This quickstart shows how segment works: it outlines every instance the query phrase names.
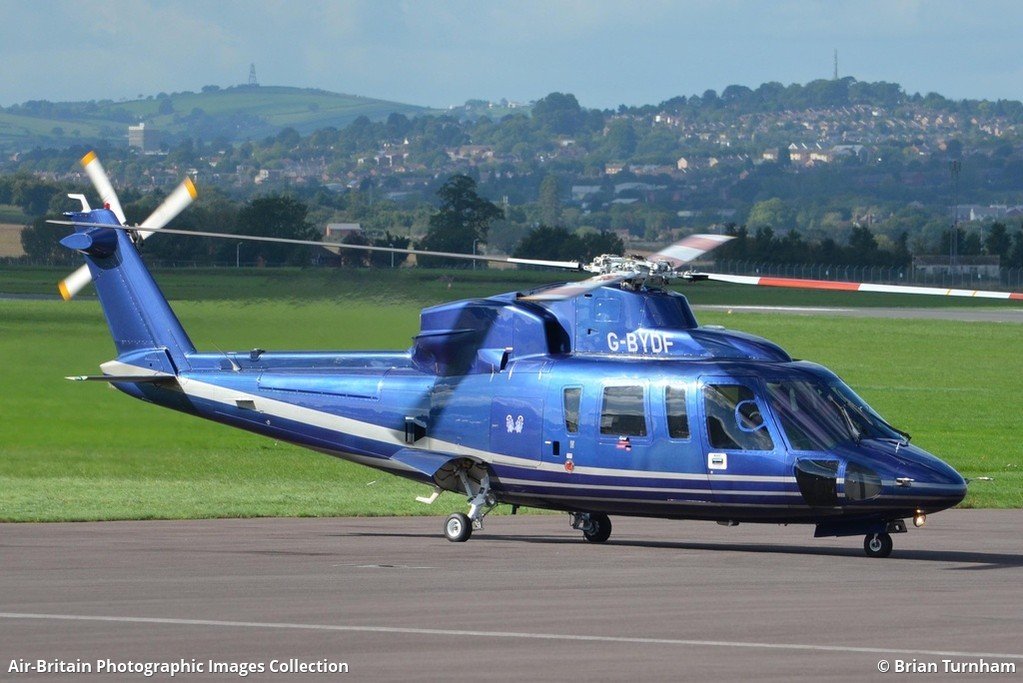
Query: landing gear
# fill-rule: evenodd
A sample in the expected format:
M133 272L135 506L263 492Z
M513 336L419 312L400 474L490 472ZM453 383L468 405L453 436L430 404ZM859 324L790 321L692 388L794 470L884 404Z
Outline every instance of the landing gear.
M864 541L864 551L868 557L886 558L891 554L893 547L893 542L891 536L887 533L883 533L866 534Z
M473 529L472 524L468 516L462 513L453 513L446 519L444 530L445 535L449 541L456 542L462 542L466 541L470 538Z
M466 469L462 468L458 470L457 474L467 495L467 499L470 506L468 514L454 513L447 518L444 528L445 535L450 542L463 542L469 539L473 530L483 528L482 520L497 504L497 498L491 493L489 472L484 471L478 483L469 477Z
M608 516L604 513L596 512L598 513L571 513L571 522L572 528L582 530L585 539L590 542L595 543L602 543L608 540L611 534L612 529L612 525Z

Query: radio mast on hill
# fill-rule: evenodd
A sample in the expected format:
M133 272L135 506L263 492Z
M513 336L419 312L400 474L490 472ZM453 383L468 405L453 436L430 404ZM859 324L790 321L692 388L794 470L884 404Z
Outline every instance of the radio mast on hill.
M834 65L833 78L836 82L839 78L838 63L838 53L837 48L834 51Z
M254 63L250 63L249 75L248 80L248 85L253 86L258 86L258 83L256 75L256 71Z

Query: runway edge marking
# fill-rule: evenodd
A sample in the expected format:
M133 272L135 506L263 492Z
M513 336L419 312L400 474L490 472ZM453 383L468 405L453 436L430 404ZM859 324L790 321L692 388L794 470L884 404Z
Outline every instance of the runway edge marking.
M974 658L984 657L1023 660L1023 654L930 650L756 642L677 639L541 633L436 629L428 628L289 623L144 617L0 612L0 619L75 621L188 626L307 630L337 632L391 633L454 637L474 637L608 643L667 645L702 647L747 648L825 652L969 657Z

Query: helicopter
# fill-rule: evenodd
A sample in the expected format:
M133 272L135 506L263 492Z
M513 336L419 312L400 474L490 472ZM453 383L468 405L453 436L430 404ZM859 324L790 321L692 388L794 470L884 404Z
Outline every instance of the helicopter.
M724 275L692 270L691 263L731 238L722 234L692 235L648 257L603 255L588 263L524 259L177 230L164 227L197 196L187 178L142 225L129 226L100 160L91 152L81 160L104 205L93 210L84 195L68 195L82 204L58 223L75 227L60 243L83 254L86 264L58 285L65 300L93 281L118 355L100 366L103 374L74 376L67 379L106 382L129 396L365 465L431 486L433 492L416 500L432 504L444 490L465 495L469 510L448 515L442 529L447 540L464 543L498 504L562 511L587 542L602 543L612 535L611 515L714 521L727 527L742 523L813 524L815 536L861 536L867 557L887 557L893 550L892 536L963 500L968 484L954 468L910 442L910 435L888 423L834 373L819 364L795 359L767 339L720 327L699 325L685 296L666 288L673 281L715 280L754 285L1021 299L1017 293ZM406 351L197 351L139 255L142 241L156 232L374 250L562 268L590 273L588 279L423 308L420 330Z

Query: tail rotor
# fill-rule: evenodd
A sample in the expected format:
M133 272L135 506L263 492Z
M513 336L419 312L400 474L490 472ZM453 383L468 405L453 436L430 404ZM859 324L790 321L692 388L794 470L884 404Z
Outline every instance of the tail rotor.
M148 218L139 225L138 236L143 240L166 225L194 201L197 195L197 190L191 179L187 178L176 187ZM94 152L90 152L81 159L82 165L100 196L103 203L116 217L123 227L127 223L122 207L105 170ZM83 265L60 282L58 286L62 298L66 301L72 298L92 281L92 275L87 265Z

